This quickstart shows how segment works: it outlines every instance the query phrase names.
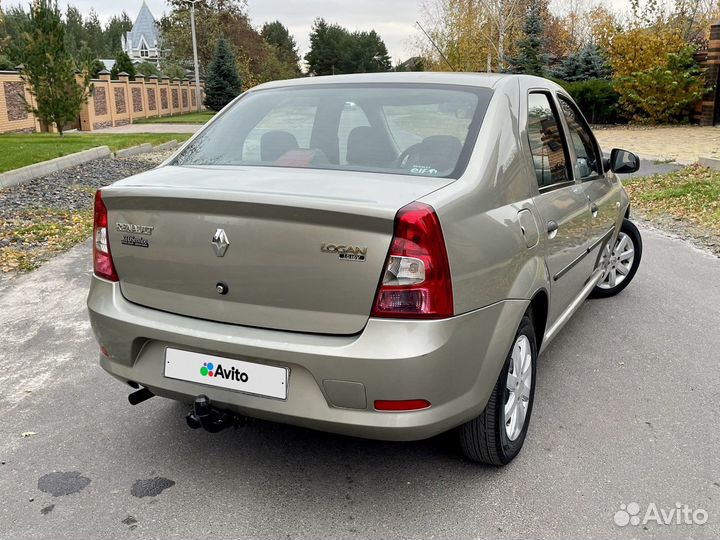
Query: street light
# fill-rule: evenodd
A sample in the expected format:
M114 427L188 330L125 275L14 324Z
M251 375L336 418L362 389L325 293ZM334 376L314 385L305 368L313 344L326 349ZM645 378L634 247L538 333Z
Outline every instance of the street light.
M196 37L195 22L195 3L202 0L186 0L191 3L191 23L192 39L194 63L195 81L195 91L197 112L201 112L201 98L199 76L199 68Z

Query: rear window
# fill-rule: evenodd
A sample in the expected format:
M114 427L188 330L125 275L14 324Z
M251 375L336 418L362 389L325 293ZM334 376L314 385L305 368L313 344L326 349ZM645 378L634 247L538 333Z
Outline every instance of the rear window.
M491 89L441 85L333 85L279 88L249 92L224 112L176 157L173 164L183 166L254 166L293 167L391 173L438 177L458 177L464 170L492 94Z

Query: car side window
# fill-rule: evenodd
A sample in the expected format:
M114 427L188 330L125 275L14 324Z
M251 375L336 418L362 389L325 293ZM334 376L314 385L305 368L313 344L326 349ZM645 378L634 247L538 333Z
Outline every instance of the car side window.
M567 124L569 132L569 137L575 151L577 162L577 168L582 179L588 179L602 174L602 163L599 150L591 134L590 130L582 116L572 104L561 96L558 96L563 114Z
M547 94L543 93L531 93L528 97L528 137L538 184L540 188L563 182L569 181L567 150L557 113Z

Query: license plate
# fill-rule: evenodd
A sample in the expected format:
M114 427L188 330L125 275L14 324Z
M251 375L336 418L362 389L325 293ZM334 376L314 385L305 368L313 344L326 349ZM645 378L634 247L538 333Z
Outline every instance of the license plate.
M164 373L165 377L186 381L268 397L286 400L287 394L287 387L288 369L260 364L170 348L166 348Z

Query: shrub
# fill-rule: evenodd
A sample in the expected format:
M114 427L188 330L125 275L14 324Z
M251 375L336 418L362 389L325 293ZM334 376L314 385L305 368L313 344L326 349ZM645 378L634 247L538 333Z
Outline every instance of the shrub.
M132 61L128 55L124 52L120 52L115 59L115 63L111 71L111 79L118 79L119 73L127 73L129 77L129 80L134 80L135 74L135 67Z
M142 75L146 78L153 76L159 76L159 71L154 63L148 61L144 61L135 66L135 71L137 75Z
M624 121L619 104L620 96L615 90L613 82L602 79L592 79L587 81L571 82L558 81L573 98L588 121L593 124L610 124L619 123Z
M616 87L621 96L620 103L634 121L641 123L666 123L687 122L694 107L703 97L707 90L703 75L694 59L695 46L686 46L678 53L669 53L665 65L642 71L635 72L617 79Z

